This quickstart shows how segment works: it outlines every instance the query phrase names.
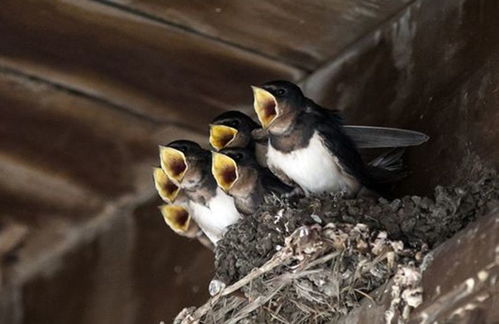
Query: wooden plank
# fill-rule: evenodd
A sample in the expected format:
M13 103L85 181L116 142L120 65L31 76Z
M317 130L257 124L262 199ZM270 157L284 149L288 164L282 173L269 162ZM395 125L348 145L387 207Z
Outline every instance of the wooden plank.
M66 216L72 219L86 217L102 208L105 203L104 199L91 190L75 183L56 170L42 170L35 165L21 159L5 155L0 155L0 228L2 221L9 219L16 222L20 222L31 225L45 223L46 218L62 217Z
M240 46L310 70L316 69L321 63L341 52L346 46L365 34L409 3L409 0L400 1L396 0L334 0L330 1L318 0L303 1L283 0L272 1L260 0L251 1L241 0L219 0L211 1L195 0L191 1L175 0L171 1L155 0L99 0L99 2L116 4L124 8L128 8L165 22L176 24L204 35Z
M302 76L302 71L251 53L172 27L92 1L67 0L63 1L39 0L29 0L21 2L14 0L4 0L0 12L0 63L28 74L32 74L101 98L141 115L161 121L173 121L204 129L204 124L223 109L251 102L250 84L277 78L296 80Z
M476 221L437 248L428 259L428 264L422 278L423 294L423 303L411 313L409 323L496 323L498 313L496 305L499 298L499 238L497 234L499 230L499 210L497 209L490 214ZM385 312L389 309L391 300L390 292L392 281L369 295L373 299L362 299L361 305L340 320L340 324L359 324L382 323L386 322ZM397 315L391 322L397 322Z
M61 195L61 200L67 195L78 196L77 192L91 192L97 195L102 194L109 198L134 189L137 166L142 163L152 163L156 153L155 142L152 138L156 127L154 123L116 110L104 103L95 101L40 82L29 80L12 74L0 73L0 150L0 154L13 161L19 160L4 170L10 170L17 165L24 165L18 173L14 172L9 179L3 179L14 192L29 193L30 199L34 199L37 189L42 196L49 194L44 192L51 185L33 181L30 190L12 189L16 182L20 185L15 188L22 188L23 170L32 170L57 178L58 188L63 188L66 182L67 191Z
M431 262L424 274L422 282L424 293L423 304L418 307L412 315L412 323L429 323L450 321L454 323L493 323L498 319L496 310L493 306L493 301L499 299L499 235L499 208L490 215L479 220L470 226L437 249L431 258ZM472 318L480 313L481 320Z

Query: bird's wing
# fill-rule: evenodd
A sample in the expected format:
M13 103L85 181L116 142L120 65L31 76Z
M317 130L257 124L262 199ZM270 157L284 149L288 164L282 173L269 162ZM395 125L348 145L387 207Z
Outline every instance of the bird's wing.
M344 131L354 142L358 148L386 148L399 147L416 146L428 141L429 137L425 134L420 132L410 130L386 127L347 125L343 125ZM343 124L342 116L339 111L324 108L318 105L311 100L307 100L307 106L311 108L310 110L327 116L331 119Z
M409 130L394 128L370 126L362 126L346 125L343 127L345 132L354 142L358 148L378 148L401 147L414 146L419 145L427 141L430 137L425 134L420 132Z
M312 118L316 120L313 124L315 124L323 142L332 155L336 157L339 162L341 169L358 180L361 183L370 189L374 189L375 184L372 178L369 174L365 165L352 139L346 135L341 124L341 120L334 115L324 109L314 109L310 110L307 118Z
M268 169L266 168L262 168L261 173L262 184L266 190L275 193L280 194L284 194L290 192L294 189L293 186L289 185L286 184L282 181Z

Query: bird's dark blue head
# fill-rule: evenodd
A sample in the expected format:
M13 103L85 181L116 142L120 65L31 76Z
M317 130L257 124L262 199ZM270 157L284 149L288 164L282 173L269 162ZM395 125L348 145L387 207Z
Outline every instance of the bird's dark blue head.
M222 125L235 128L235 129L240 130L247 128L251 131L252 130L259 127L259 126L252 118L240 111L233 110L227 111L217 116L211 123L211 125Z
M219 152L229 157L234 160L235 163L239 166L257 167L258 165L253 151L249 149L243 148L227 148L222 150Z
M304 96L300 88L294 83L287 81L278 80L264 83L261 87L253 87L254 99L254 107L263 128L268 128L280 121L284 121L288 122L302 110L305 109L306 98Z
M295 84L289 81L281 80L277 80L275 81L271 81L264 83L261 87L269 92L279 101L292 101L301 102L304 96L300 88Z
M195 154L204 151L198 143L188 140L175 140L166 145L166 146L177 150L187 155L188 154Z
M178 184L183 183L186 177L190 178L196 175L196 179L199 178L199 173L202 173L203 165L209 163L210 159L210 153L202 148L200 145L192 141L186 140L177 140L172 142L171 142L165 146L160 146L160 158L161 166L169 178L173 179Z
M214 149L219 150L228 147L245 147L249 145L252 139L251 136L251 132L260 126L256 122L244 113L237 111L227 111L216 117L210 124L210 143Z

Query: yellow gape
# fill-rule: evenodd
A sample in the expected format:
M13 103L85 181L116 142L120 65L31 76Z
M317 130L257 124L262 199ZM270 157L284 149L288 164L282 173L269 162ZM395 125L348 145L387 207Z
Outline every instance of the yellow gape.
M155 187L159 195L165 202L169 203L173 203L178 195L180 189L166 174L161 168L154 168L153 175Z
M185 234L189 229L191 221L191 218L187 209L181 206L177 205L161 205L160 208L161 213L167 225L174 231L180 234Z
M266 90L255 86L252 86L253 93L254 97L254 108L260 122L263 128L267 128L278 116L277 103L274 96Z
M223 154L212 152L212 173L219 187L221 187L224 191L228 192L232 187L237 180L238 176L237 165L233 159Z
M223 125L210 125L210 135L209 142L216 150L220 150L224 148L231 143L234 139L238 132L235 128Z
M184 153L180 151L170 147L160 146L160 159L161 167L168 177L173 180L178 185L182 180L186 172L188 167L186 159Z

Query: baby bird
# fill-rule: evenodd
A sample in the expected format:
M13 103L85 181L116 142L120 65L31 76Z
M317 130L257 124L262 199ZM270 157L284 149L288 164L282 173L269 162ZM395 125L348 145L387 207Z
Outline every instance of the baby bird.
M254 213L262 203L266 194L274 193L279 195L291 192L293 188L284 184L267 169L260 166L256 160L253 151L247 148L227 148L217 152L213 152L212 171L218 186L234 198L236 207L241 214L249 215Z
M165 146L160 146L160 152L161 168L165 173L175 184L181 188L189 200L189 207L193 218L203 231L214 244L222 237L228 226L238 221L240 215L235 206L234 199L218 188L216 182L211 173L211 153L203 149L195 142L184 140L177 140Z

